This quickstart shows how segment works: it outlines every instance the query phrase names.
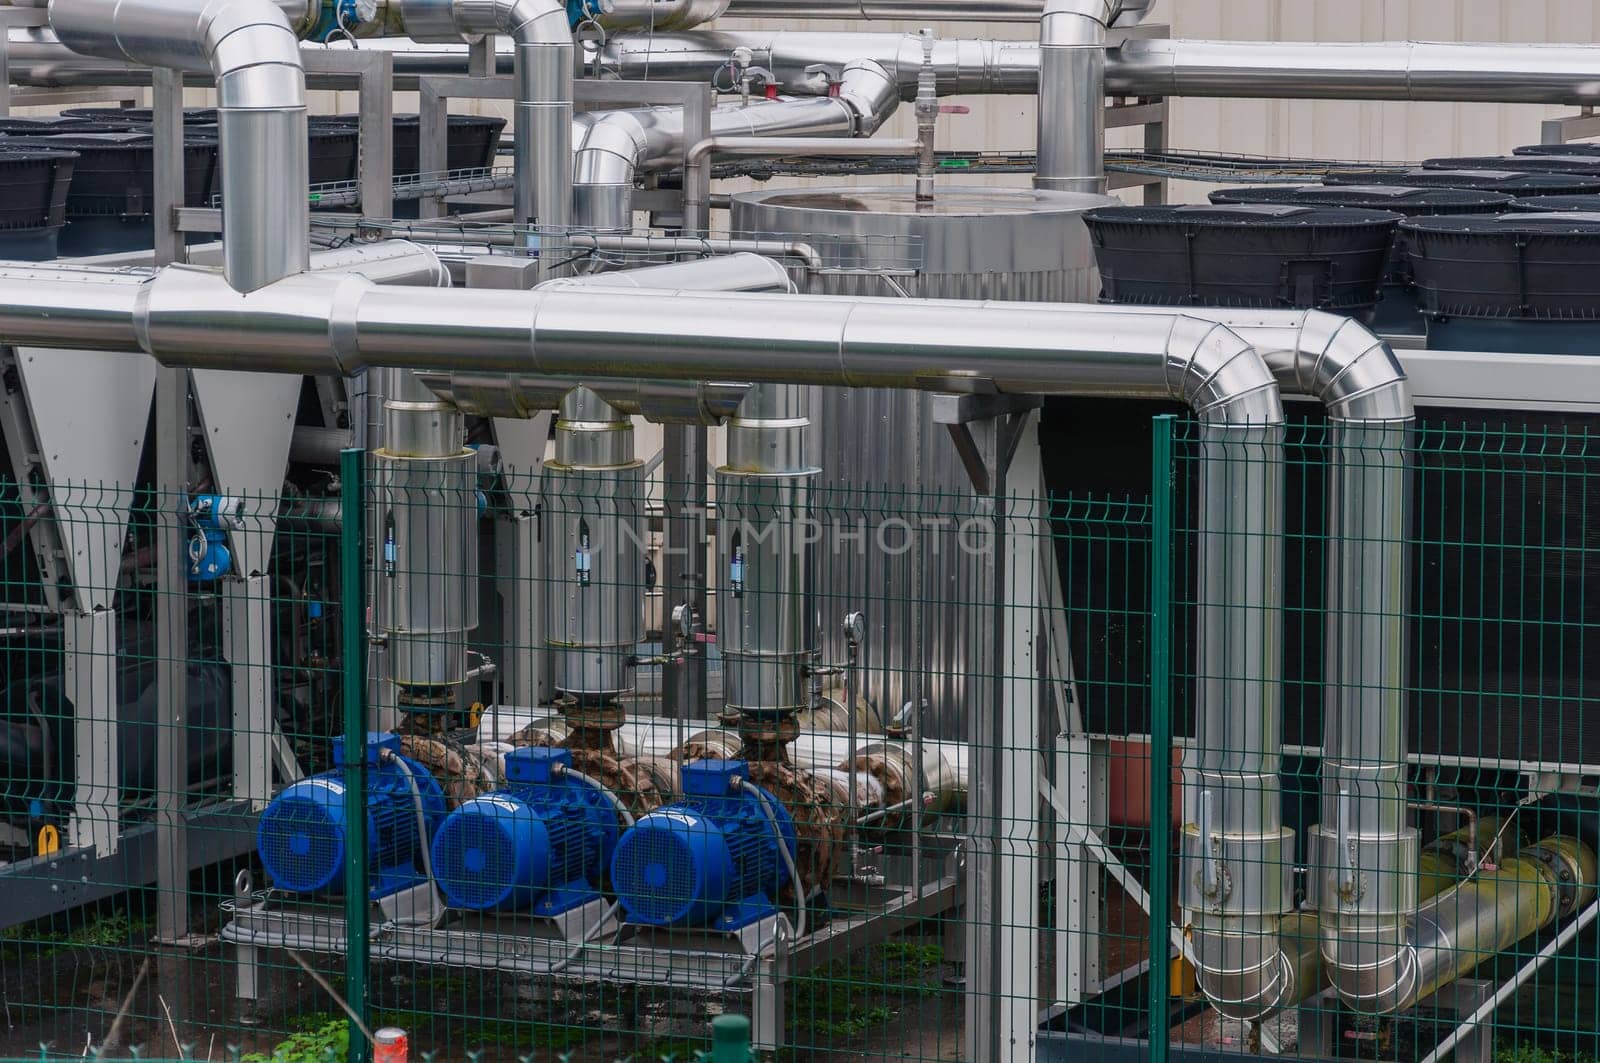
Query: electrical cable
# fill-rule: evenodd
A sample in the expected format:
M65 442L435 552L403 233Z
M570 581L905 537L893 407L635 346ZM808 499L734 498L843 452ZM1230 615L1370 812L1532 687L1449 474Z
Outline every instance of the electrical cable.
M446 907L440 900L438 888L431 857L424 804L415 776L405 758L385 749L381 755L383 759L397 767L405 777L412 797L424 869L430 892L431 903L428 923L432 928L437 926Z

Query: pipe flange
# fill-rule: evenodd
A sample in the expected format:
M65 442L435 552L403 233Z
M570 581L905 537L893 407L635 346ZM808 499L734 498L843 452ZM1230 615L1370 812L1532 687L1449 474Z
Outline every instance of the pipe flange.
M1556 889L1556 902L1558 917L1567 917L1577 908L1582 885L1582 872L1573 855L1557 847L1547 846L1541 843L1519 849L1516 855L1534 860L1544 867L1551 875Z
M570 695L565 695L556 699L555 706L573 730L617 731L626 722L627 714L623 706L614 701L599 703L586 703Z

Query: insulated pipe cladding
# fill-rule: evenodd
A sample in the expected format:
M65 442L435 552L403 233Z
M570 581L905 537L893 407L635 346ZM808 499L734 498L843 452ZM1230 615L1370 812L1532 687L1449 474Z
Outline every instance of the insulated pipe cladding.
M726 709L750 721L794 716L810 705L805 672L813 653L813 621L809 607L809 546L802 536L809 513L811 484L820 470L805 460L805 433L809 423L809 389L795 385L764 384L753 387L727 422L727 463L715 472L724 572L716 590Z
M1315 397L1325 406L1330 421L1328 625L1326 654L1331 701L1323 784L1336 798L1355 775L1383 780L1384 819L1347 825L1346 844L1376 836L1379 848L1405 820L1403 703L1409 470L1405 452L1415 412L1404 372L1389 346L1357 321L1324 312L1194 308L1188 312L1231 328L1260 351L1284 391ZM1316 955L1318 920L1297 915L1274 940L1269 908L1282 902L1292 850L1279 851L1288 838L1279 828L1277 767L1281 706L1271 692L1213 690L1203 681L1197 743L1200 747L1200 821L1185 828L1184 906L1229 916L1217 894L1238 895L1233 905L1256 908L1202 931L1197 920L1195 940L1199 983L1219 1010L1239 1018L1258 1018L1302 999L1321 984ZM1389 906L1384 924L1391 941L1416 905L1414 894L1396 899L1393 893L1414 880L1415 852L1408 858L1397 852L1384 864L1358 860L1365 881L1382 887ZM1240 660L1202 658L1202 676L1249 676L1257 654L1277 659L1276 629L1260 633L1237 627L1223 641ZM1203 485L1204 498L1242 493L1268 503L1274 484L1257 474L1247 454L1243 461L1205 462L1201 476L1221 475L1225 482ZM1323 942L1342 938L1340 912L1331 902L1320 914ZM1242 600L1239 590L1203 583L1199 601ZM1219 569L1222 579L1253 581L1269 575L1265 567ZM1324 945L1324 958L1336 983L1351 954ZM1095 308L1113 313L1138 313L1132 306Z
M644 548L643 463L635 457L633 422L590 389L579 385L563 397L555 429L555 458L544 464L541 504L546 577L556 582L545 598L553 613L545 624L554 688L577 707L612 704L633 690L637 650L643 639Z
M213 75L217 89L221 146L225 274L237 291L250 292L309 267L308 149L304 75L296 32L281 9L270 0L51 0L49 22L62 44L80 54Z
M383 446L374 453L374 530L380 549L379 572L374 589L376 621L384 640L388 673L401 711L438 711L454 706L455 688L466 681L467 633L478 624L478 588L476 452L462 445L465 435L462 412L429 391L409 371L387 373L389 392L383 407Z
M572 96L574 47L566 5L558 0L397 0L400 19L407 34L417 41L474 41L486 34L506 34L514 44L516 81L514 169L516 177L513 213L515 221L538 225L542 276L559 276L567 257L566 246L572 219L571 135L573 112Z

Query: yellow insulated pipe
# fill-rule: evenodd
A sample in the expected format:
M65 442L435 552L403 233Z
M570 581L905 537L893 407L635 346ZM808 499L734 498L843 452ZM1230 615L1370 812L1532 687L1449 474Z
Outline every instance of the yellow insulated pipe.
M1596 855L1587 845L1574 838L1556 834L1439 893L1422 905L1405 928L1405 941L1388 945L1360 935L1341 939L1336 929L1323 925L1323 955L1341 961L1327 964L1327 974L1348 1006L1363 1013L1388 1013L1406 1009L1474 969L1477 965L1591 900L1594 894Z

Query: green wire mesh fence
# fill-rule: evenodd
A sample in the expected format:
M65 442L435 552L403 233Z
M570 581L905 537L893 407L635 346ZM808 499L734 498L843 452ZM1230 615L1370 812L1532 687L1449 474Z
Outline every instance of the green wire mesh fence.
M1022 447L996 498L958 489L715 481L685 540L663 513L700 490L633 462L517 474L475 461L421 472L352 451L321 495L271 498L113 486L11 484L0 499L6 715L0 970L9 1054L215 1056L370 1059L365 1029L404 1028L416 1056L580 1061L698 1057L717 1015L750 1016L755 1049L786 1059L973 1059L1274 1051L1304 1058L1552 1060L1593 1056L1600 1005L1594 928L1600 749L1586 713L1594 664L1597 443L1581 426L1490 425L1456 413L1365 431L1314 420L1236 431L1160 416L1122 463L1124 483L1061 474L1060 454ZM116 541L116 572L79 572L65 560L88 534ZM700 614L673 616L668 579L705 582ZM163 586L159 552L173 540L196 578ZM684 542L704 544L703 570L685 560Z

